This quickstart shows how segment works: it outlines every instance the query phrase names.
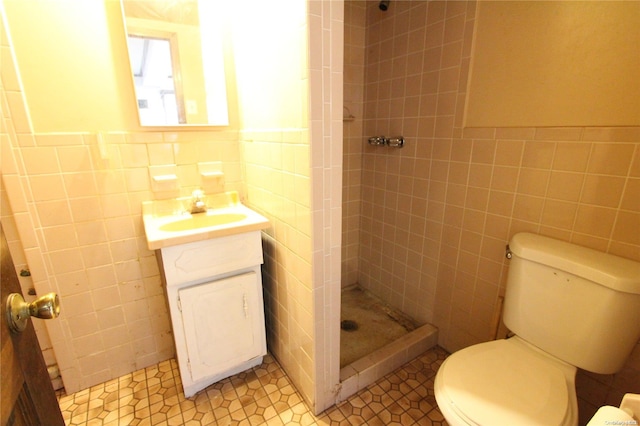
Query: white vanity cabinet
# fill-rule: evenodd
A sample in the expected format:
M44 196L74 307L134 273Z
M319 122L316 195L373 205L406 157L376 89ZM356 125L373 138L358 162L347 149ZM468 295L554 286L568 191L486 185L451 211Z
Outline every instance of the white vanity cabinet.
M159 249L159 258L166 285L166 291L172 322L178 361L184 392L187 397L222 379L260 364L266 352L265 324L260 266L263 262L260 231L250 232L163 248Z

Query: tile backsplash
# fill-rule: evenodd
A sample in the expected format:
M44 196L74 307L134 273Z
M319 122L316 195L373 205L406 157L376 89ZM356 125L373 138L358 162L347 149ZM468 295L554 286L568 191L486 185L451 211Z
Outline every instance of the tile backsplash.
M162 283L154 253L147 249L141 218L141 202L159 197L152 189L147 167L154 164L175 164L180 188L174 195L188 196L192 190L201 186L196 159L221 160L224 164L227 189L242 190L238 143L222 133L191 134L188 141L181 135L181 142L145 143L144 135L124 134L106 134L107 159L99 157L94 135L84 134L18 136L10 122L7 127L13 147L12 154L18 172L13 180L2 166L8 186L15 182L21 188L8 188L7 191L23 191L25 209L14 212L16 217L33 220L32 234L23 239L34 243L25 247L30 266L41 265L45 274L34 273L43 281L35 283L38 292L57 291L61 298L62 313L57 324L49 326L52 341L67 350L56 351L56 357L68 390L79 389L173 357L174 347ZM169 133L161 137L171 140L177 135ZM42 261L36 260L39 251Z

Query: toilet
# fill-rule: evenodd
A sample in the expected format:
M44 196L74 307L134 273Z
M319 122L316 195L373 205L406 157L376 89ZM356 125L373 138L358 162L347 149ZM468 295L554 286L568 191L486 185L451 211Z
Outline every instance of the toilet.
M513 337L477 344L453 353L442 364L435 378L435 397L442 414L450 425L578 425L578 415L575 378L577 367L600 374L611 374L620 370L640 337L640 263L531 233L518 233L510 240L507 255L510 259L504 306L503 320Z

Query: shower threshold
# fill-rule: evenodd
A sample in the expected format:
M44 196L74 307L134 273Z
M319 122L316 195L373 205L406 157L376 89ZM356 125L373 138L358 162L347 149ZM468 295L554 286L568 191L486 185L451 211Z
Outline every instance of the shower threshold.
M342 289L341 314L342 325L341 336L340 375L341 387L337 402L341 401L433 347L437 344L438 330L431 324L417 326L412 319L388 306L370 293L354 285Z

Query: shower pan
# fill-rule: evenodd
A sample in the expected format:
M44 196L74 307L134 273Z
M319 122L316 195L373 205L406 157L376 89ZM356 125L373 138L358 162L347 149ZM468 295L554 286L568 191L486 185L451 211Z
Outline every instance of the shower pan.
M438 333L436 328L429 324L419 326L408 316L390 306L369 292L355 285L343 288L341 295L340 378L342 387L340 399L344 399L392 371L436 345Z

